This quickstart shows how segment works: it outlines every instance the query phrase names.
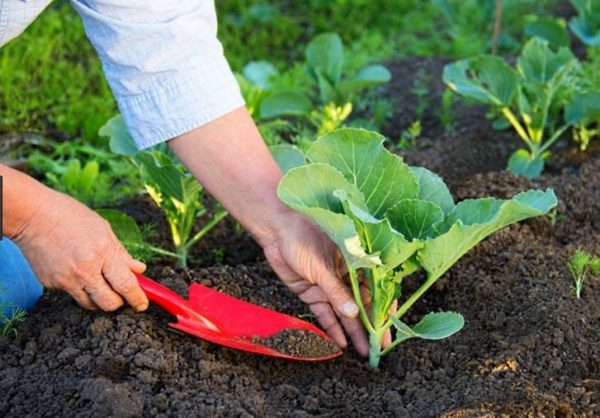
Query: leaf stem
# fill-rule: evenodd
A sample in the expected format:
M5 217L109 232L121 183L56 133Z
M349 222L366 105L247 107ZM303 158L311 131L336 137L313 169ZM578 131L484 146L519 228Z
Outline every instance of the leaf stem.
M209 222L205 224L203 228L188 241L185 245L186 249L188 249L194 245L212 229L223 219L228 215L228 212L221 208L213 217Z
M361 319L367 330L371 335L376 333L374 328L370 321L367 313L360 293L360 289L359 282L357 277L356 270L353 269L346 263L350 278L350 280L354 298L358 306Z
M552 144L558 140L567 129L572 125L568 124L567 124L557 130L549 140L545 142L543 146L540 147L538 151L540 155L549 148Z
M511 110L507 107L503 107L501 110L502 113L509 122L517 132L518 134L524 141L529 147L533 154L536 152L536 148L530 139L526 131L521 124L518 119Z
M400 319L412 306L441 276L441 274L437 274L439 275L429 277L399 308L392 316L397 319ZM391 327L393 323L391 318L385 323L384 328Z

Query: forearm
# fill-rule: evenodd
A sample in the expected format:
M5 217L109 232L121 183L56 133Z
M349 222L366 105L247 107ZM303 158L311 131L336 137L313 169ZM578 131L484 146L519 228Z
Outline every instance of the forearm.
M248 114L245 108L240 108L210 123L169 141L171 148L193 174L216 199L262 244L274 234L283 218L293 216L293 212L280 201L275 193L282 174L261 137L253 121Z
M0 164L0 174L3 178L3 217L2 222L3 234L12 239L18 237L29 221L41 210L50 189L40 183L34 179L20 172Z

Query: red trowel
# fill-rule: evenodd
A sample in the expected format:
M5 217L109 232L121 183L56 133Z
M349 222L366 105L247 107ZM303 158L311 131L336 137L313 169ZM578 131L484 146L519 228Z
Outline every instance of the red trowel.
M142 275L136 275L139 283L149 300L177 318L177 322L169 323L171 328L196 336L211 342L232 348L260 354L294 360L311 361L318 361L334 359L343 353L340 349L332 350L332 354L327 354L320 357L305 357L281 352L260 342L286 331L297 331L314 333L329 346L335 344L328 335L315 326L303 320L246 302L196 283L191 284L189 288L189 301L168 288Z

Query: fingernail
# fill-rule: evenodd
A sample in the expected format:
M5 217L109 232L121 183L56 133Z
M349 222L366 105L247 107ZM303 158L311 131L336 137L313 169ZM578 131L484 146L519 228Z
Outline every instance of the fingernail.
M355 302L349 300L345 302L342 306L342 313L347 316L352 317L356 317L354 316L358 315L359 311L358 307Z
M144 311L148 308L148 304L146 303L142 304L141 304L136 307L136 310L139 312Z

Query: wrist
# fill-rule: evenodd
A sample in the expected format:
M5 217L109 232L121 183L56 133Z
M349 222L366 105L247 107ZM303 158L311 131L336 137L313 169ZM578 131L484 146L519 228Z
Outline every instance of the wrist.
M4 203L3 230L3 234L11 240L18 240L40 214L53 191L34 179L24 174L0 165L0 173L4 178L4 194L3 199Z

